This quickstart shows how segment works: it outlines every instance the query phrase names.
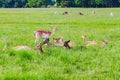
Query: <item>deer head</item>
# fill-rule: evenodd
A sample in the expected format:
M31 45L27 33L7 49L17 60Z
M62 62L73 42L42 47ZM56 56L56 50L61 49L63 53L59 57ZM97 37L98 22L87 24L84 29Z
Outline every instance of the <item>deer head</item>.
M38 44L40 45L35 46L34 50L37 50L41 53L43 53L43 51L42 47L43 43Z
M51 33L52 36L56 31L56 27L53 27Z
M86 36L87 35L82 35L82 38L84 42L87 42L88 40Z

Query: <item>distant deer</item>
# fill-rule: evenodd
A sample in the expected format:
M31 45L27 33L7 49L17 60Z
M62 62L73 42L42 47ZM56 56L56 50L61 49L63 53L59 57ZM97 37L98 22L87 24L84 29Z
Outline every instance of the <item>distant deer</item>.
M110 16L113 16L113 12L110 12Z
M65 15L69 13L66 11L62 14Z
M82 15L83 17L84 14L80 12L79 11L78 15Z
M36 42L41 38L45 40L46 39L47 39L55 33L56 29L56 27L54 27L51 32L49 31L41 30L37 30L34 32L35 38L36 36L35 42Z
M93 15L97 13L96 12L94 9L92 12Z

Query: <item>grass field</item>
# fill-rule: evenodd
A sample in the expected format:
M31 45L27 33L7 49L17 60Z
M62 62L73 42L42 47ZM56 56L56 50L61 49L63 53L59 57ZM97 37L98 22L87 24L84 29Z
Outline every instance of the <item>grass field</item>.
M119 80L120 78L120 23L120 9L118 8L101 8L103 9L97 8L55 8L51 9L51 8L47 9L43 8L29 9L7 9L1 8L0 11L0 80ZM41 55L36 51L33 50L29 51L14 51L13 52L12 47L19 45L27 45L33 48L37 45L34 42L35 38L34 35L34 31L38 29L47 30L51 31L51 28L55 26L58 27L54 35L50 37L50 40L55 37L59 37L63 36L65 40L70 40L76 43L76 46L85 46L85 44L82 40L81 36L83 35L87 35L87 36L90 40L94 40L100 43L103 39L107 39L109 43L110 44L104 47L89 47L86 49L82 50L76 47L74 47L70 50L64 49L66 48L54 47L50 47L46 48L45 46L43 47L44 53L45 54ZM62 15L63 11L67 11L72 12L72 14L66 15ZM4 52L2 52L4 45L7 45L7 50ZM84 16L77 15L79 11L80 12L84 13ZM92 10L96 10L96 14L94 15L91 14ZM114 12L114 16L110 16L109 14L110 12ZM57 13L59 14L54 14L55 11L59 12Z

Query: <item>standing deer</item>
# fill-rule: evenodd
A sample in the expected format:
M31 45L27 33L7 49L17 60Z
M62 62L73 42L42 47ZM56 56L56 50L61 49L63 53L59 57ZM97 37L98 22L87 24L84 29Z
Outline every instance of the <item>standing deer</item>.
M36 42L41 38L45 40L46 39L47 39L55 33L56 29L56 27L54 27L51 32L49 31L41 30L37 30L34 32L35 38L36 36L35 42Z

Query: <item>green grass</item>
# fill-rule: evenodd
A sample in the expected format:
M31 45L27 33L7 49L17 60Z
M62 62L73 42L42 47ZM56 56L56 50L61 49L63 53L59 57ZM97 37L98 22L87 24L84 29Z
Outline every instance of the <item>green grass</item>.
M7 9L1 8L0 11L0 80L119 80L120 78L120 23L120 12L119 8L101 8L103 9L97 8L47 8L49 9L41 8L36 8L18 9L12 8L14 9ZM34 35L34 31L38 29L46 30L50 31L52 27L57 26L57 30L55 34L50 38L51 42L53 37L59 37L63 36L65 40L70 40L76 43L76 47L74 47L70 50L58 47L43 47L44 53L45 54L41 55L36 51L33 50L29 51L13 51L12 48L13 46L22 45L27 45L33 48L34 48L36 44L34 42L35 38ZM107 39L109 41L109 45L99 48L101 47L89 47L86 49L81 50L80 48L77 48L77 46L85 46L84 41L83 43L81 36L83 35L87 35L87 36L90 40L94 40L100 43L103 39ZM61 14L65 11L70 11L73 13L69 15L63 15ZM7 51L3 52L2 53L2 49L7 43L8 47L7 45ZM78 12L80 12L84 13L84 16L80 16L79 17ZM111 12L115 13L113 17L109 16L110 11ZM92 10L96 10L96 15L91 14ZM55 11L58 11L59 14L54 14Z

